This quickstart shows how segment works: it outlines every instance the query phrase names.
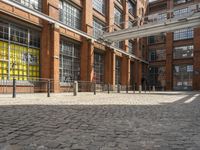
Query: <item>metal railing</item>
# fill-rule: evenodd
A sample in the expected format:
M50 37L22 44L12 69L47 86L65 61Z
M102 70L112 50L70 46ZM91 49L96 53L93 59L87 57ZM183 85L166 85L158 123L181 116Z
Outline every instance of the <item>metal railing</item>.
M23 81L19 81L14 78L13 80L0 80L0 94L11 94L13 98L17 97L18 94L28 93L33 94L42 93L46 93L48 98L49 97L51 92L68 93L75 93L72 95L76 96L79 92L87 92L92 93L95 95L99 93L141 93L145 93L153 91L164 91L166 87L156 86L150 86L146 85L137 87L136 85L123 85L117 84L119 85L114 85L103 83L98 83L86 81L77 81L69 83L60 83L60 81L56 81L48 79L43 79L39 78L39 79Z
M24 81L16 80L14 77L13 80L0 80L0 94L12 94L15 99L16 95L16 94L31 93L47 93L48 97L50 96L50 92L52 91L52 80L48 79L34 78L36 79L30 80L31 79Z

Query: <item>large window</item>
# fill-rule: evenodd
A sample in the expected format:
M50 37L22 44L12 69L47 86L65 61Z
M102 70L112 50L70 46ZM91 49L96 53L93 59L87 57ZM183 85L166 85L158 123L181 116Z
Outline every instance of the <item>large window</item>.
M167 59L166 58L166 53L164 49L159 49L157 50L150 50L149 57L150 61L159 61Z
M135 80L134 79L135 75L134 70L134 62L131 61L130 66L130 85L133 86L135 85Z
M174 14L175 17L180 17L184 15L185 14L189 13L191 10L188 8L184 8L182 9L174 10L173 14Z
M39 77L39 67L40 39L40 34L38 31L22 27L15 24L0 22L0 80L9 80L15 77L18 80L37 80Z
M150 44L161 43L165 42L166 38L165 39L165 35L166 34L162 33L154 36L149 36L148 39L148 43Z
M166 85L166 68L163 66L151 66L149 69L149 82L151 86L156 86L158 88L164 88Z
M152 14L154 15L149 15L148 20L148 22L160 22L160 21L164 22L162 21L167 19L167 14L165 13L161 13L159 14L154 14L156 15Z
M74 28L79 29L81 29L81 10L72 4L64 0L60 0L60 21L61 21L67 25Z
M93 0L93 8L99 12L105 15L105 0Z
M105 25L96 19L94 19L93 22L93 33L94 37L99 38L101 37L105 29Z
M64 39L62 39L60 45L60 82L64 82L67 83L75 81L80 80L80 45L77 43L76 42Z
M174 59L189 58L193 57L193 52L194 46L192 45L188 45L190 46L186 46L174 47L173 54Z
M181 29L174 32L174 38L175 42L177 40L189 39L193 38L194 34L193 29L191 28L187 28L185 29Z
M158 14L157 21L162 21L167 19L167 14L165 13L160 13L162 14Z
M128 26L130 28L134 26L133 19L132 21L129 17Z
M40 11L42 10L42 0L12 0L19 3L23 5L32 9L34 9Z
M122 13L118 8L114 8L114 23L119 26L121 27L122 26L123 18Z
M100 53L95 52L94 57L94 75L96 83L103 83L104 81L104 55Z
M117 84L121 84L121 59L118 57L116 57L115 68L115 82L116 86Z
M174 0L175 5L178 4L180 4L192 1L193 0Z
M114 45L116 48L123 49L123 41L116 41L118 42L114 42Z
M174 65L173 78L173 84L174 90L192 90L193 74L193 65L176 65L175 67Z
M117 0L118 2L122 4L122 0Z
M128 51L129 53L134 54L134 53L133 40L129 40L128 45Z
M136 5L132 2L134 1L130 0L128 2L128 9L130 14L135 15L136 11Z

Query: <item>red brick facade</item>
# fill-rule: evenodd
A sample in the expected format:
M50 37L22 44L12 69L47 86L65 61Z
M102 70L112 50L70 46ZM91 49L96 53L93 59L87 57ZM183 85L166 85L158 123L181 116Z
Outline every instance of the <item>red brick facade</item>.
M150 62L150 66L165 66L166 68L166 85L165 89L168 90L173 90L173 66L175 65L179 65L186 64L193 65L193 71L194 69L193 76L192 89L195 90L200 90L200 86L199 82L200 76L200 61L199 63L200 57L199 53L200 47L200 27L194 29L194 35L192 39L186 39L182 40L174 41L173 32L167 33L166 34L166 39L164 43L150 44L148 46L148 50L156 48L155 49L160 47L165 49L166 53L166 60L165 60ZM148 8L148 13L151 14L161 13L167 10L180 9L200 2L199 0L194 0L179 4L175 4L173 0L158 0L151 3L150 4ZM193 53L193 57L189 58L175 59L173 57L173 51L174 47L180 46L184 46L186 45L193 45L194 47Z
M79 35L61 27L55 24L52 24L35 16L0 1L0 7L2 11L0 13L0 19L9 18L15 22L19 22L39 27L41 30L41 39L40 62L40 78L49 78L54 80L53 89L54 92L60 92L62 89L59 83L59 65L60 43L61 36L72 39L79 42L81 46L80 53L81 51L80 60L80 80L85 81L94 81L94 70L93 66L94 62L94 53L96 47L101 50L105 57L105 62L104 83L108 83L114 86L115 84L115 57L117 56L121 58L121 84L124 85L130 84L130 75L131 69L134 69L134 80L137 86L137 87L142 84L142 78L146 75L142 73L147 71L147 66L141 62L130 58L105 46L85 38ZM111 32L119 28L114 23L114 7L116 6L123 10L124 29L128 27L128 22L129 18L133 19L136 17L141 17L147 14L147 4L146 0L136 0L136 12L135 16L131 15L128 10L128 3L124 0L121 4L116 0L106 0L106 14L105 16L101 14L92 7L92 0L72 0L70 1L82 9L82 25L81 29L89 35L93 35L93 17L97 18L110 27L107 30ZM190 60L179 60L179 62L175 62L172 55L173 45L177 44L179 43L173 43L173 37L172 33L167 33L166 38L166 54L167 58L166 61L156 62L154 63L166 65L166 90L172 90L173 81L172 76L172 67L174 63L190 63L194 64L194 70L198 70L193 79L193 90L200 90L200 84L198 84L200 77L198 73L200 70L200 28L196 28L194 34L194 40L192 41L194 44L194 58ZM59 20L59 0L42 0L42 12L54 19ZM149 46L146 45L147 40L145 37L143 40L139 39L134 39L134 43L135 55L140 58L145 59L148 57L147 50ZM168 9L173 8L173 3L169 0L165 1L159 0L160 1L150 6L149 10L156 12L160 4L166 5ZM123 47L124 51L128 51L128 40L126 40ZM143 72L142 66L146 68ZM130 67L133 63L134 68ZM184 43L187 41L179 41Z

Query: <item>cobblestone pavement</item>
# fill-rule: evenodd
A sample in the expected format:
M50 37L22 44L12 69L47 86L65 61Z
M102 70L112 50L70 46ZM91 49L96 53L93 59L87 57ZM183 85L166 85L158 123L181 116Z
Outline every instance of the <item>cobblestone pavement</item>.
M25 95L17 95L17 99L11 99L9 95L0 95L0 150L85 150L127 150L125 149L135 150L200 150L200 93L170 92L166 93L128 94L103 94L98 93L95 96L90 93L82 93L75 97L70 94L54 94L48 99L45 94Z

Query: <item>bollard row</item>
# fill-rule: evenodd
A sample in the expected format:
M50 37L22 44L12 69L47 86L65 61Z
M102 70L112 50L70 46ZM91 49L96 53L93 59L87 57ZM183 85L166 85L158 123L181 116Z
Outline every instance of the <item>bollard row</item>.
M74 81L73 88L73 95L76 96L77 96L78 92L78 82L76 81ZM13 88L12 97L15 98L16 98L16 80L17 79L13 78ZM50 97L51 89L51 82L49 79L47 82L47 97ZM95 96L96 94L97 89L96 85L97 87L96 83L92 83L93 87L93 92ZM149 92L151 91L155 92L156 90L155 86L152 86L152 89L151 86L149 86ZM120 93L121 91L121 86L119 83L117 86L117 93ZM107 84L107 93L109 94L111 89L110 84ZM134 84L132 89L134 94L136 91L136 84ZM141 92L142 94L142 85L139 85L138 89L140 94ZM130 92L129 91L129 85L126 85L126 93ZM147 91L147 85L145 85L144 88L145 94Z

